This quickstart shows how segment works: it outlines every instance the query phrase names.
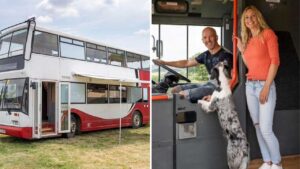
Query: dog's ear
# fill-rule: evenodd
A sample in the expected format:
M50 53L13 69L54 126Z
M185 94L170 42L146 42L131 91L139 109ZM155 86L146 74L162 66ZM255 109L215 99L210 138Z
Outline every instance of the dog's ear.
M218 79L219 75L219 70L217 68L213 68L211 71L211 74L210 79L213 80L214 79Z

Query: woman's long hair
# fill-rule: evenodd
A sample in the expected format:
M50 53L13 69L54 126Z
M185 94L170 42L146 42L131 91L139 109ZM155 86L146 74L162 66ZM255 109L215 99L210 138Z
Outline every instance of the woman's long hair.
M245 15L248 10L252 10L255 14L257 18L260 29L259 33L263 30L269 27L263 17L261 13L256 7L251 5L251 6L246 7L243 12L241 19L241 35L242 43L246 46L249 40L252 36L250 29L246 27L245 20Z

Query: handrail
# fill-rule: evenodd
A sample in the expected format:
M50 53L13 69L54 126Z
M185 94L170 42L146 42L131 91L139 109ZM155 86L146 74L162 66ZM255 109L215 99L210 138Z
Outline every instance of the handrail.
M237 67L237 40L235 37L233 40L233 63L232 78L230 84L231 89L233 90L236 85L238 81L237 76L238 76ZM233 5L233 35L236 36L237 36L237 25L238 17L237 13L238 3L237 1L239 0L234 0Z

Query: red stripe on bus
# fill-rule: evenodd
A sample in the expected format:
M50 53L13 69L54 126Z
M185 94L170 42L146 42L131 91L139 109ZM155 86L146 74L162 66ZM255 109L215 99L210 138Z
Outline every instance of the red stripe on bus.
M16 127L10 126L0 125L0 130L1 128L3 133L0 134L3 134L16 137L27 139L32 139L32 127Z

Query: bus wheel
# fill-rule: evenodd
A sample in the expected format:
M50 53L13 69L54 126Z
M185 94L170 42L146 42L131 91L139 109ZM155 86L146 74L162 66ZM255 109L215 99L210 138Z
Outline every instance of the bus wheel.
M138 128L142 126L142 116L140 112L136 111L135 111L132 116L132 127L134 128Z
M79 129L78 127L79 127L76 117L73 115L71 115L71 124L70 133L67 133L66 136L67 138L71 138L75 136L75 135Z

